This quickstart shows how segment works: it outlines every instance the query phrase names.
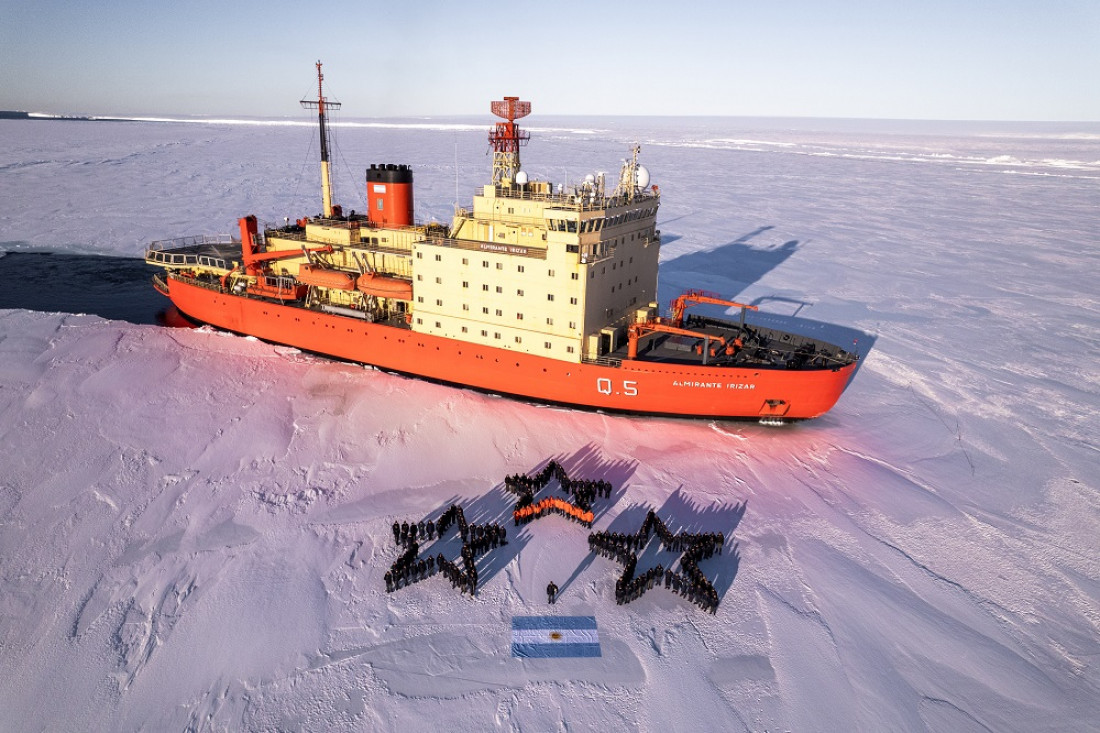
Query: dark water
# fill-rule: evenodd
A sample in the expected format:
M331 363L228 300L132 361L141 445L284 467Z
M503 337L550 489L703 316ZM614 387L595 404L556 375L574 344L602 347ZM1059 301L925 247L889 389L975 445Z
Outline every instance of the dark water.
M48 312L83 313L137 324L182 325L180 316L168 299L155 290L152 284L152 275L159 270L139 259L62 253L8 253L0 257L0 309L18 309Z

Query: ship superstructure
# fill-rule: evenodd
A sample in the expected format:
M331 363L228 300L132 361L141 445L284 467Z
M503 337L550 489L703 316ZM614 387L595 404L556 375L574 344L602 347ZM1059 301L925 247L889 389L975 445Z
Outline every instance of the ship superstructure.
M318 61L318 100L302 104L318 109L322 151L322 215L261 229L254 216L240 219L240 242L228 238L175 240L152 244L145 259L167 270L155 283L185 315L212 325L321 353L409 374L532 399L596 408L676 415L744 417L812 417L830 408L854 371L855 356L825 342L753 326L744 317L753 308L696 290L678 297L669 316L660 318L656 301L660 236L655 223L661 195L633 148L612 185L600 173L568 188L529 178L521 166L519 149L530 137L515 121L530 113L530 104L512 96L491 104L492 111L503 120L488 133L493 156L492 180L474 195L471 206L457 208L450 226L414 222L413 169L399 164L372 164L366 172L367 213L347 215L333 202L328 174L325 109L338 104L325 99ZM685 309L698 302L720 303L740 311L737 322L685 316Z

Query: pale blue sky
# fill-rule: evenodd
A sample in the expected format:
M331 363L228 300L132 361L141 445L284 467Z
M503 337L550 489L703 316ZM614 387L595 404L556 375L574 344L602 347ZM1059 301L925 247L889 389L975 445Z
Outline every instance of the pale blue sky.
M309 4L277 0L140 2L136 0L0 0L0 108L57 113L301 116L297 100L311 91L314 60L323 60L330 94L344 103L344 117L485 114L489 100L517 94L545 115L587 114L638 115L660 114L1024 120L1100 120L1100 0L913 0L764 0L691 3L647 0L567 3L336 0Z

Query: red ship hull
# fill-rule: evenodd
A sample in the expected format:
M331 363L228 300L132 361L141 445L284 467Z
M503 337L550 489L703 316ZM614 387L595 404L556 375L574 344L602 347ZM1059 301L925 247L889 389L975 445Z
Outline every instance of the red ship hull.
M619 367L589 363L573 363L415 332L395 327L214 290L170 277L167 297L188 317L213 326L313 352L424 378L527 399L591 409L687 417L804 419L817 417L833 407L856 370L855 362L833 369L796 370L682 365L624 359Z

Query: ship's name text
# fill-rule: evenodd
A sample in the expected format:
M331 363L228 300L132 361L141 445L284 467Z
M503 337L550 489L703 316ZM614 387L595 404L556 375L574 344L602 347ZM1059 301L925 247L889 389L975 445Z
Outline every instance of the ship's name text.
M675 387L696 388L725 389L743 390L746 389L755 389L755 384L743 383L702 382L696 381L686 381L674 380L672 384Z
M524 247L505 245L500 245L482 242L484 243L480 243L480 250L485 251L498 252L511 254L526 255L528 254L528 249Z

